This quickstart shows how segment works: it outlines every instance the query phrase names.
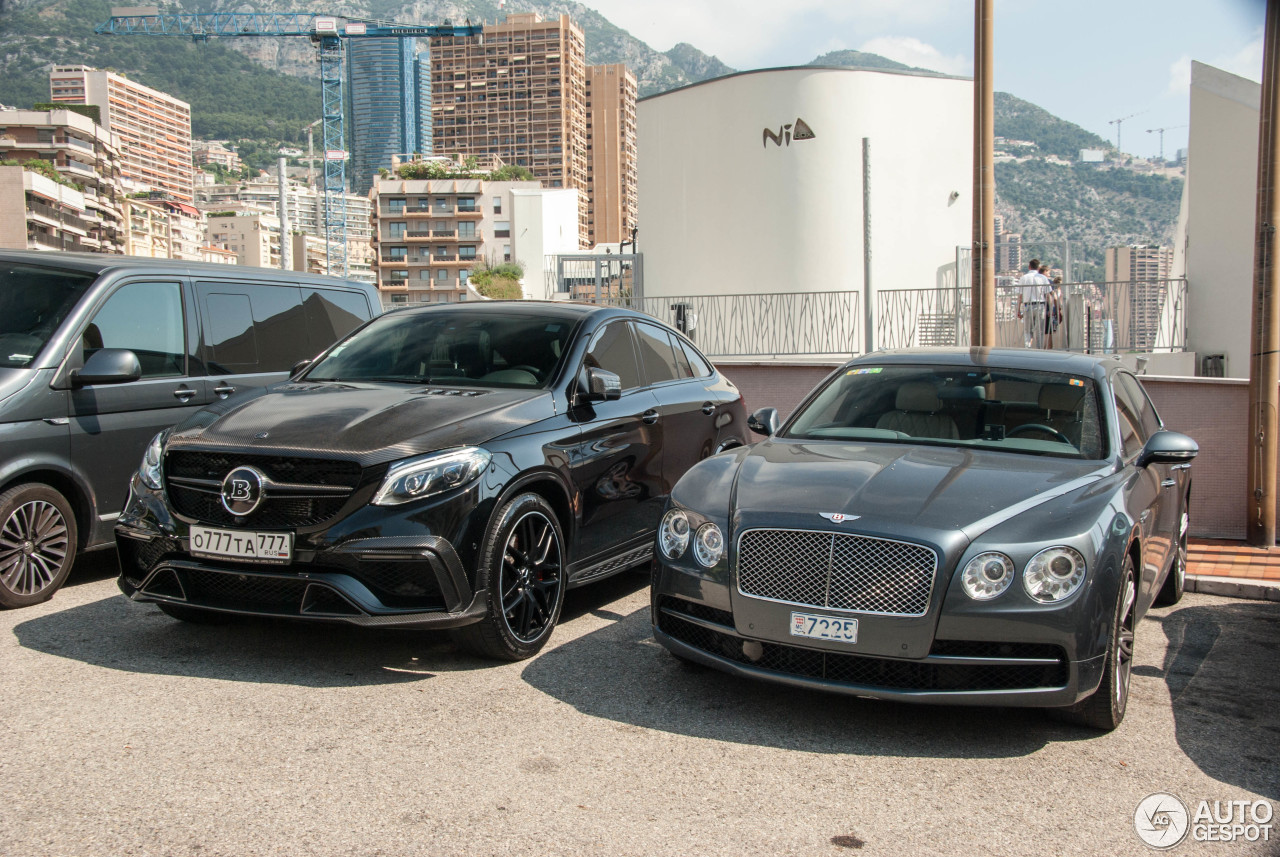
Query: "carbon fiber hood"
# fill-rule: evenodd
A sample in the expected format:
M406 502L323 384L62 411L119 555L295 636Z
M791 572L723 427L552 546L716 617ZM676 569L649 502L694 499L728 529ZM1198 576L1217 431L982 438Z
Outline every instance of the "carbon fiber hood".
M477 389L362 383L303 383L281 384L211 405L178 426L169 440L169 448L233 449L260 454L318 453L356 460L364 467L445 448L482 444L510 431L552 417L555 413L552 393L543 390Z

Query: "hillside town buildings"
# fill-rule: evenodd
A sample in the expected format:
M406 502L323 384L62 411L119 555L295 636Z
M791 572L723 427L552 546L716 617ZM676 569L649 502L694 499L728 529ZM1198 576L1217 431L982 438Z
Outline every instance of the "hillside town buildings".
M167 192L180 202L193 202L193 167L190 104L172 96L135 82L122 75L82 65L55 66L50 75L51 102L92 105L99 108L102 126L120 137L121 177L129 190Z

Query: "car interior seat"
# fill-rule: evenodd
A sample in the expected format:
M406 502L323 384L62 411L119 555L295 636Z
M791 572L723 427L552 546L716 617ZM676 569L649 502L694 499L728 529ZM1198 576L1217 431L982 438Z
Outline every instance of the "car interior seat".
M896 392L895 410L883 414L877 421L876 428L897 431L915 437L930 437L948 439L958 439L960 435L955 421L947 414L939 413L942 404L933 385L926 382L906 382Z

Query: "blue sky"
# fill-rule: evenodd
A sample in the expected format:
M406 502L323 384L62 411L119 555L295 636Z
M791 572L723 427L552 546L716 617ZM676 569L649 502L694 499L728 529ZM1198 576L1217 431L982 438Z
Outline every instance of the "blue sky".
M995 88L1025 99L1116 143L1116 127L1109 120L1131 116L1122 123L1122 149L1138 156L1155 156L1161 135L1146 130L1164 127L1165 156L1186 145L1188 114L1190 60L1198 60L1256 81L1261 79L1264 0L1079 0L1071 5L1057 0L995 0ZM625 0L580 0L660 51L684 40L740 70L806 64L819 55L837 49L865 50L916 66L967 76L973 74L973 0Z

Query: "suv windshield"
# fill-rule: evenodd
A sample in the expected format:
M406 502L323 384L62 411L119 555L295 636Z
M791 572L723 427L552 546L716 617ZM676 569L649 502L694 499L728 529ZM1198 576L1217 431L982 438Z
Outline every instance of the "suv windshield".
M385 314L341 343L306 373L306 380L361 381L413 383L443 383L453 385L530 388L543 386L556 372L577 319L560 311L525 308L513 312L443 309Z
M95 280L94 275L20 264L0 264L0 368L25 368L32 364L50 338Z
M794 419L783 435L791 438L926 443L980 447L1013 452L1100 460L1106 453L1095 383L1090 378L1042 371L930 366L862 366L849 367L832 381Z

